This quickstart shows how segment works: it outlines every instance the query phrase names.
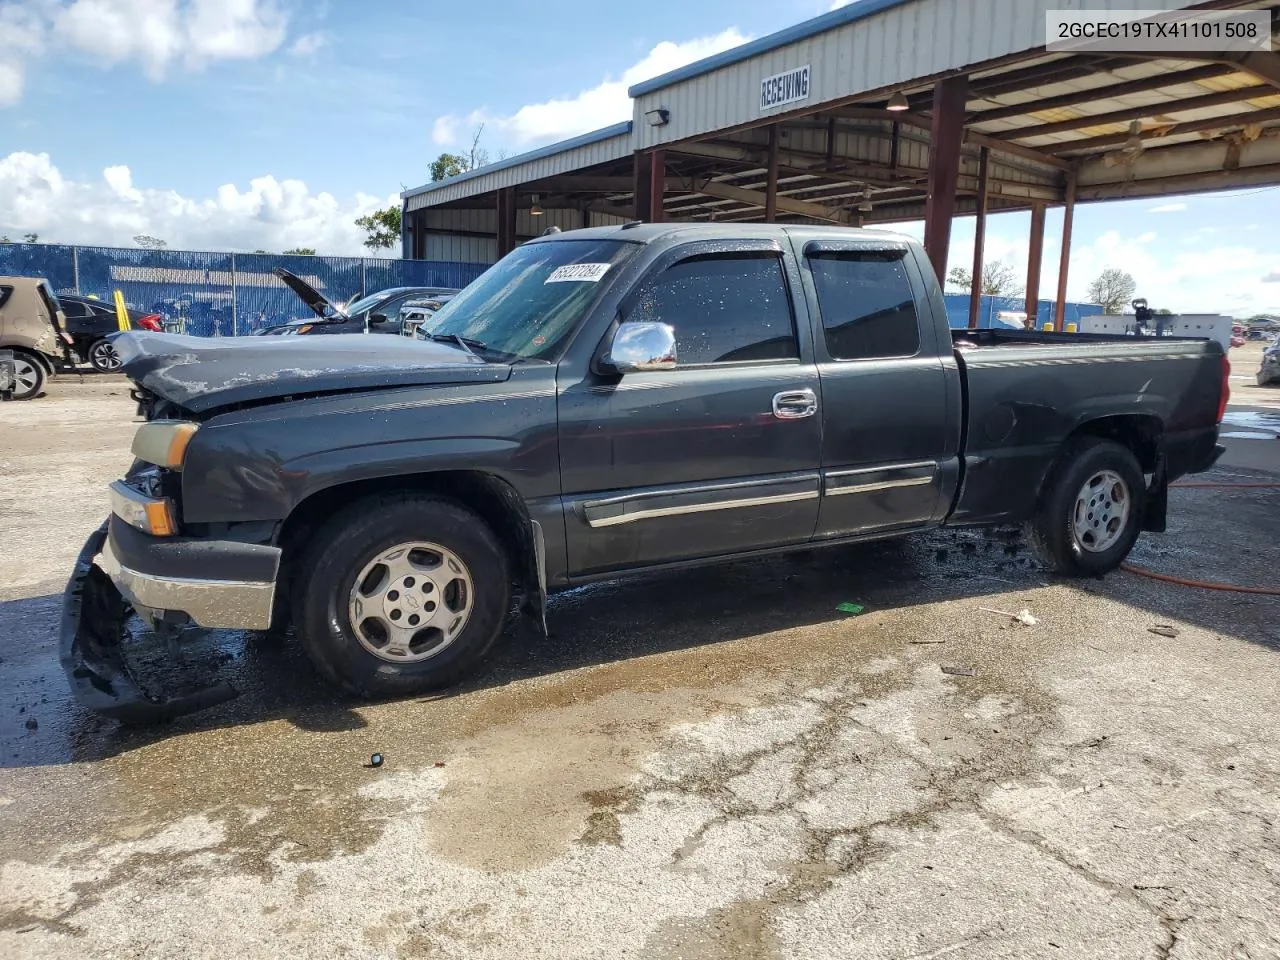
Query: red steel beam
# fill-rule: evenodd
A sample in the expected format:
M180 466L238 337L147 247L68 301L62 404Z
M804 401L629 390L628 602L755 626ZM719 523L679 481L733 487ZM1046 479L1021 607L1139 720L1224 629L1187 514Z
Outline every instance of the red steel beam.
M968 325L971 330L978 327L982 293L981 279L984 268L984 252L986 221L988 205L988 171L990 148L980 147L978 185L975 218L975 237L972 267Z
M634 210L633 215L636 220L646 221L650 219L652 203L652 155L646 152L638 151L634 155Z
M652 223L662 222L664 210L664 198L666 179L666 170L665 151L657 149L651 152L649 167L649 185L648 192L650 208L646 219Z
M1060 332L1064 329L1069 261L1074 211L1077 189L1076 175L1074 171L1068 174L1067 180L1058 281L1054 323L1055 329Z
M1040 202L1032 206L1029 245L1029 249L1025 307L1028 329L1035 329L1038 324L1039 291L1045 228L1046 206Z
M516 244L516 212L515 187L499 188L496 193L497 233L498 258L503 257L513 249Z
M779 152L779 130L777 124L770 124L769 131L764 218L767 223L776 222L777 210Z
M929 165L929 189L926 208L924 246L940 282L945 280L951 223L954 212L960 161L968 81L966 75L939 80L934 86Z

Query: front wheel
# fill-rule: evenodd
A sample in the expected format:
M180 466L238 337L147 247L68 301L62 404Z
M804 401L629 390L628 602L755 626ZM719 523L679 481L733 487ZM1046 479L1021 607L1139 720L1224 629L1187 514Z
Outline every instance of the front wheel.
M305 553L294 583L294 623L303 649L322 676L345 691L367 698L413 694L453 684L478 663L500 634L511 599L506 555L498 540L481 518L451 501L430 497L376 498L360 502L334 518L315 536Z
M88 352L88 358L91 365L100 372L109 373L117 371L123 365L113 345L106 338L93 343Z
M1050 569L1069 576L1097 576L1116 570L1126 558L1139 535L1145 506L1145 481L1141 467L1131 451L1116 443L1091 436L1072 441L1058 461L1057 476L1051 479L1028 529L1029 538L1042 562Z

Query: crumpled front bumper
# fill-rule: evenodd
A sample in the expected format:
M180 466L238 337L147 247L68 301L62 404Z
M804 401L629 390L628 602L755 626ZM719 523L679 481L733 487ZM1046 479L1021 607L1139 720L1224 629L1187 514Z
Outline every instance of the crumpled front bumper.
M266 629L273 599L274 569L271 582L248 583L175 576L187 562L217 567L216 543L194 544L203 550L193 557L182 542L162 542L136 532L114 517L100 527L85 542L64 593L60 637L60 659L75 696L87 709L129 724L157 723L203 709L236 697L237 691L227 683L217 683L174 698L152 695L142 688L128 665L123 647L128 619L134 609L185 614L203 626ZM247 545L226 545L233 552Z

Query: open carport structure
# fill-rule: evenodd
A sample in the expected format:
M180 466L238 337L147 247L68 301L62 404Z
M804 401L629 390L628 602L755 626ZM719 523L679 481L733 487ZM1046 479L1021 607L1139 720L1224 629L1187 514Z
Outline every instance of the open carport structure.
M1046 11L1064 6L1061 0L864 0L634 86L632 120L404 193L404 254L408 257L489 262L552 225L565 229L638 219L650 221L830 222L863 225L924 220L926 249L940 277L946 273L951 220L958 215L977 216L973 276L980 276L985 217L990 211L1031 210L1026 313L1037 315L1046 209L1065 206L1057 296L1057 324L1063 321L1074 204L1280 183L1280 54L1270 52L1046 50ZM1280 0L1192 3L1175 0L1084 0L1083 9L1266 10L1274 20ZM977 321L978 293L974 292L970 321Z

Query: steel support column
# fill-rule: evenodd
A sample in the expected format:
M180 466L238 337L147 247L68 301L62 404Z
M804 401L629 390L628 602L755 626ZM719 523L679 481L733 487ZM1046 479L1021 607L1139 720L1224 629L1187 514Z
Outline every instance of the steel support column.
M1040 280L1044 240L1046 207L1042 202L1032 206L1030 230L1025 309L1027 317L1026 326L1030 329L1038 328L1038 309Z
M1065 323L1066 302L1069 262L1074 210L1077 188L1076 175L1074 171L1067 174L1066 197L1064 213L1054 325L1056 331L1063 331Z
M776 223L777 211L777 202L779 155L779 132L777 124L771 124L768 129L769 133L767 162L764 219L768 223Z
M976 200L974 249L972 267L968 325L970 329L978 327L982 293L982 277L984 269L984 254L986 219L988 204L988 173L990 149L984 146L980 148L979 162L978 191Z
M924 242L925 250L941 282L945 279L951 226L954 209L959 170L968 79L966 75L940 80L934 85Z
M499 259L516 247L516 200L514 187L498 188L496 197L497 211L497 252Z
M651 152L649 167L649 194L650 208L646 219L652 223L661 223L664 218L664 199L666 179L666 172L665 151L658 149Z
M637 220L648 221L650 217L652 189L652 155L646 152L637 151L634 155L634 206L633 217Z

